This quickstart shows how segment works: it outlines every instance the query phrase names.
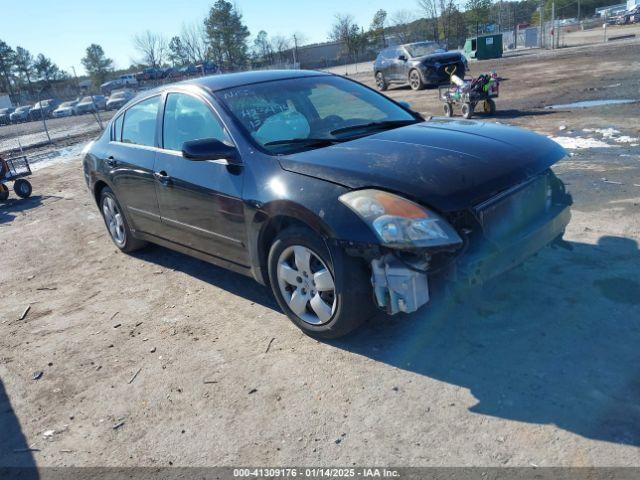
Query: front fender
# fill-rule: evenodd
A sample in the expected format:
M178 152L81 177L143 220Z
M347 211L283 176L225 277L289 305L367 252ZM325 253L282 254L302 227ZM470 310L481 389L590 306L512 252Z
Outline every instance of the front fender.
M247 240L249 253L254 270L254 277L260 281L264 281L265 262L273 233L290 223L303 224L316 232L331 245L346 243L373 244L378 242L377 237L363 221L350 209L339 200L339 196L349 191L347 188L330 182L303 175L281 170L267 182L267 186L252 193L254 200L245 200L245 210L247 229Z

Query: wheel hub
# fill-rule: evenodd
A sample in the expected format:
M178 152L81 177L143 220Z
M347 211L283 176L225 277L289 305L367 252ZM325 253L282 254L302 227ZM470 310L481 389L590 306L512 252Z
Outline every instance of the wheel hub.
M308 248L303 246L290 246L283 251L278 260L277 275L280 292L293 313L302 320L313 325L321 325L328 322L332 318L336 305L336 299L333 275L318 255Z

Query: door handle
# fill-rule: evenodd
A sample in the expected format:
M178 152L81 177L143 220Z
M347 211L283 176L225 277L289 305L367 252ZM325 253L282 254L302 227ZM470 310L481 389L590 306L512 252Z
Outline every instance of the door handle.
M108 156L106 160L106 164L111 167L115 167L118 165L118 161L112 156Z
M167 186L171 185L172 181L172 179L165 171L162 171L158 172L154 172L153 175L156 180L163 186Z

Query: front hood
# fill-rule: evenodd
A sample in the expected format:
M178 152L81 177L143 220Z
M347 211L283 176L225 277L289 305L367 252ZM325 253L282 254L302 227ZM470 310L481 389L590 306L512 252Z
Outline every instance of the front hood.
M460 53L456 52L440 52L414 58L414 60L424 64L441 63L448 63L460 61L462 58Z
M556 143L541 135L522 129L498 124L463 120L434 119L429 121L387 131L341 144L280 157L281 166L286 170L333 182L353 189L375 187L404 194L424 204L445 212L465 209L486 199L497 193L540 173L565 156L566 152Z

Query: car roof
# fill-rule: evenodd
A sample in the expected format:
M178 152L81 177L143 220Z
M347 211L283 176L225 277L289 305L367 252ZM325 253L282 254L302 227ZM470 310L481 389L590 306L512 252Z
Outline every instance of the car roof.
M245 85L265 82L270 81L309 77L320 76L330 76L331 74L325 72L308 70L265 70L263 71L252 71L232 73L207 76L181 82L182 85L189 84L200 86L212 91L216 91Z

